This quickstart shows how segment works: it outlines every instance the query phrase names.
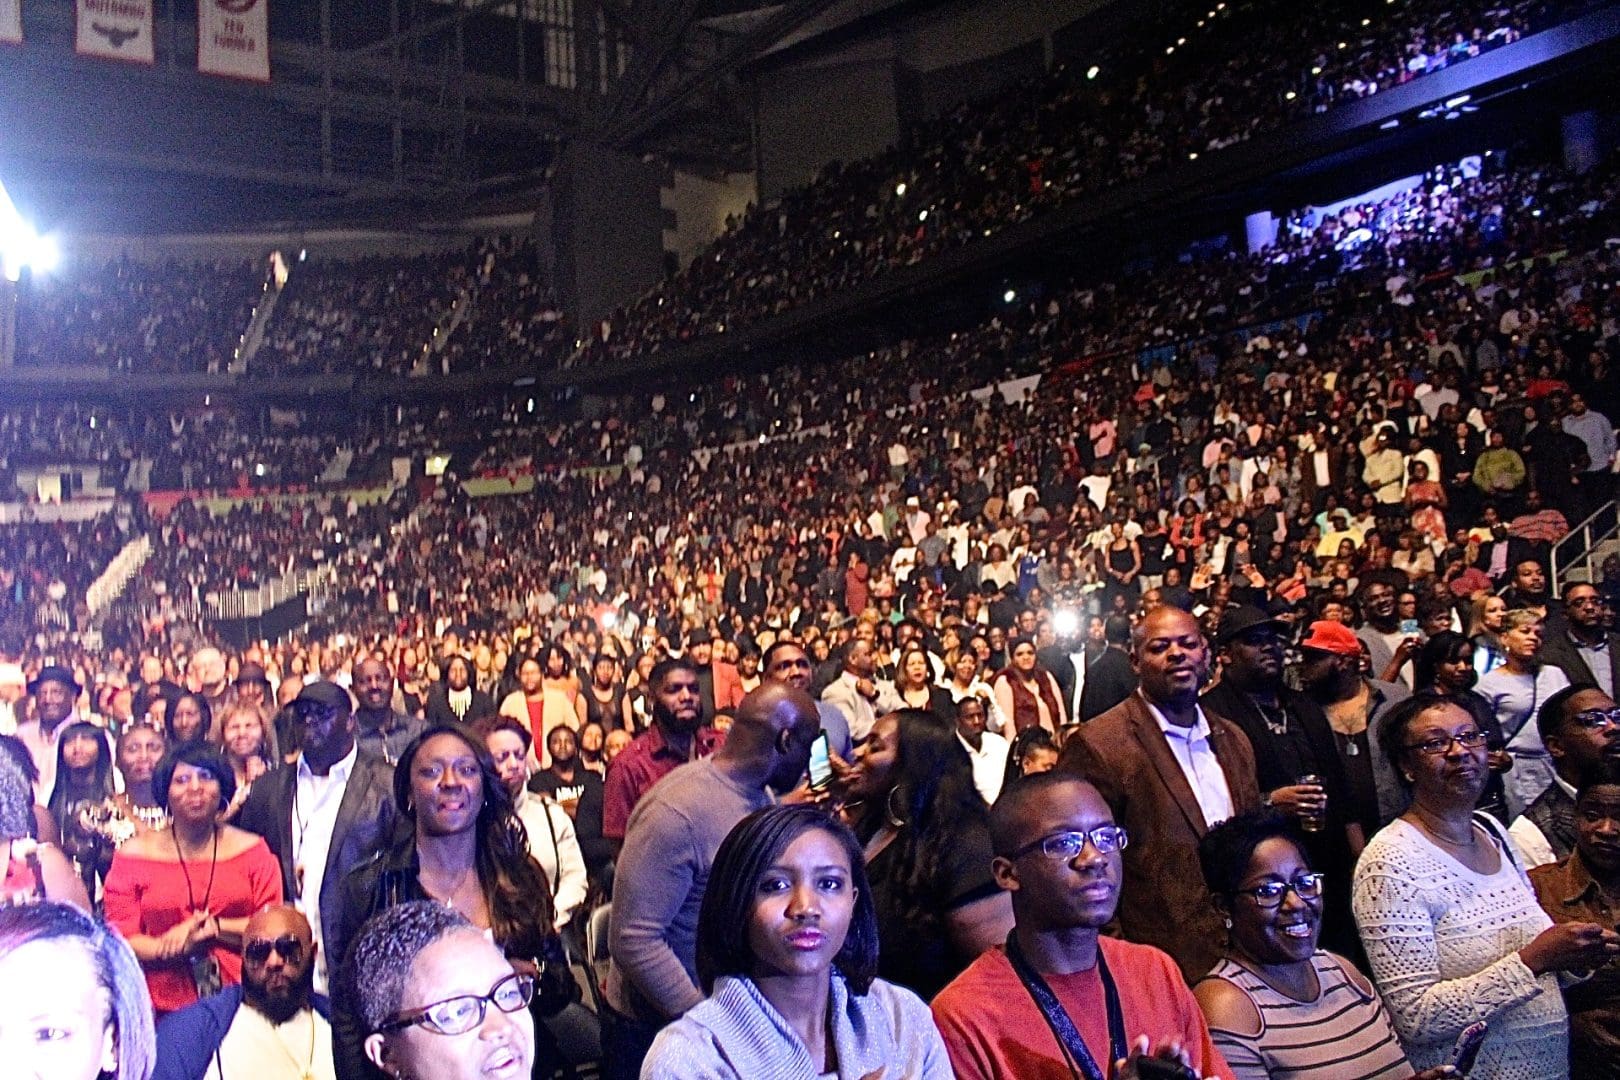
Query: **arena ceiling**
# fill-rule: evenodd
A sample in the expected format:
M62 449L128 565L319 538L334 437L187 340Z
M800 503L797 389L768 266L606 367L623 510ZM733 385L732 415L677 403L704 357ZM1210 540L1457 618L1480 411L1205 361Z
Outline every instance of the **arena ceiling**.
M0 54L0 180L44 226L63 225L91 231L154 232L281 224L358 224L450 212L509 209L545 182L562 146L581 139L710 174L752 168L752 120L745 68L768 51L893 11L933 6L921 0L583 0L271 0L272 81L264 86L200 75L194 69L195 0L159 5L155 65L146 67L75 56L71 4L26 5L27 41Z

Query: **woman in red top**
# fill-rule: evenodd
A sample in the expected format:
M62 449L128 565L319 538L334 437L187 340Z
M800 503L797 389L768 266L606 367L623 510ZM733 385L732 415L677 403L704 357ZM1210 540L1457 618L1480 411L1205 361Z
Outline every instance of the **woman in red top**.
M105 883L105 919L129 941L145 972L154 1007L160 1015L181 1008L241 979L240 940L252 913L283 901L281 869L262 837L218 822L218 816L230 802L236 785L233 770L218 751L200 743L176 747L154 771L153 789L172 817L169 830L137 834L118 849Z

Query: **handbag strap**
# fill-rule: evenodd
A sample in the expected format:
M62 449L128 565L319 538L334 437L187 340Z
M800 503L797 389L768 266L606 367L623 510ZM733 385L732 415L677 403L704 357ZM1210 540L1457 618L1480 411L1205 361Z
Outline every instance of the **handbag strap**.
M1072 1075L1087 1080L1105 1080L1114 1062L1127 1057L1128 1045L1118 992L1109 970L1099 942L1097 954L1097 970L1103 987L1110 1045L1106 1068L1100 1067L1085 1044L1071 1018L1047 983L1023 956L1014 932L1009 934L1005 949L1009 962L1041 1012L1065 1056Z

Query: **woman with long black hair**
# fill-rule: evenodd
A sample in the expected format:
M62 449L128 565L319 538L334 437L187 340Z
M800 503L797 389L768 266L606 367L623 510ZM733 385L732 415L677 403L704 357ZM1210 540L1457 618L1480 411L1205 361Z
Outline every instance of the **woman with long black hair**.
M453 909L489 936L515 966L538 977L535 1007L542 1016L558 1012L573 999L574 983L554 925L549 885L539 865L529 856L527 834L484 744L461 726L439 725L422 732L402 753L394 775L394 796L402 824L410 827L387 849L349 872L342 886L341 918L325 934L332 958L344 958L362 923L380 911L409 901L429 900ZM379 1075L365 1058L364 1039L351 972L344 970L335 984L333 1034L338 1075L357 1078ZM548 1061L548 1047L540 1048L540 1061Z
M62 839L62 850L73 860L89 894L95 896L97 879L105 874L111 863L113 847L101 834L88 827L82 816L85 810L103 805L114 793L112 753L104 729L84 720L64 725L57 744L56 780L48 804L48 809Z
M984 950L1005 940L1012 927L1011 904L992 877L987 811L974 783L970 759L950 724L921 709L901 709L879 718L843 783L846 813L863 844L883 943L878 974L929 999Z

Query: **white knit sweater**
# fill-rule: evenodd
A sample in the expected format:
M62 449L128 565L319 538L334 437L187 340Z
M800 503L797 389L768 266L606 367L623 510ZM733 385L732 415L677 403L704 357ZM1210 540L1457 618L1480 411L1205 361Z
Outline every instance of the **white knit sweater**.
M1491 1028L1472 1076L1495 1080L1552 1080L1569 1077L1567 1018L1556 975L1534 976L1516 953L1553 923L1539 906L1527 878L1507 852L1497 873L1481 876L1450 857L1407 822L1398 819L1375 835L1361 856L1354 875L1353 908L1378 987L1413 1068L1420 1070L1448 1063L1453 1043L1462 1029L1476 1020L1486 1020ZM1501 831L1486 826L1501 846Z

